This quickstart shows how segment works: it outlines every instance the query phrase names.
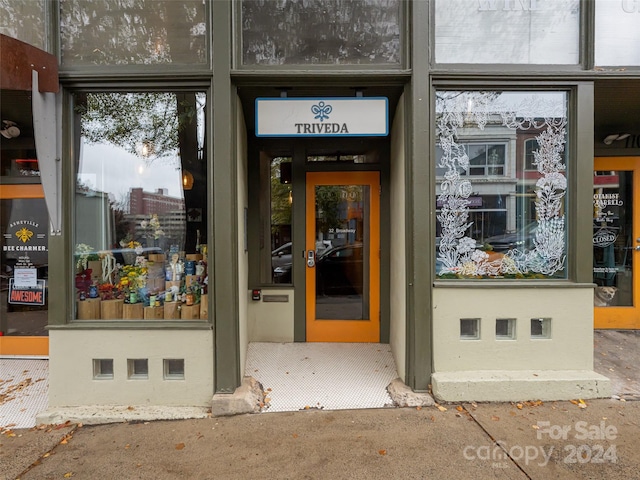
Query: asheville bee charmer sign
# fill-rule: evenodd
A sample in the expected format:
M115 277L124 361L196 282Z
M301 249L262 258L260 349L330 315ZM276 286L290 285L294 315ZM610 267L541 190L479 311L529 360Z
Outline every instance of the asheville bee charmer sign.
M9 290L8 303L12 304L33 305L44 305L45 301L46 283L45 279L38 279L37 265L45 265L48 254L47 235L44 226L36 219L22 218L9 221L7 228L3 235L3 241L2 250L7 259L11 259L13 264L13 277L9 279Z
M389 134L388 113L388 99L384 97L359 97L347 98L257 98L255 106L256 110L256 137L339 137L362 136L385 136Z

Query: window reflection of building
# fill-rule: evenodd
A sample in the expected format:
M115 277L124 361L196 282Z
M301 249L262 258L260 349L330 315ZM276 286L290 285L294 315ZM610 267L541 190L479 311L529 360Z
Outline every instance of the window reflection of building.
M471 180L473 190L469 198L469 220L472 224L469 234L479 243L483 243L486 238L502 234L506 231L516 228L516 158L516 134L509 129L500 125L494 119L494 124L483 129L466 127L459 141L469 159L468 171L460 170L460 175ZM445 168L436 167L436 193L440 195L440 184L445 173ZM441 147L436 146L436 164L437 166L443 154ZM439 237L441 228L438 223L437 230ZM438 202L437 206L438 212L441 206Z

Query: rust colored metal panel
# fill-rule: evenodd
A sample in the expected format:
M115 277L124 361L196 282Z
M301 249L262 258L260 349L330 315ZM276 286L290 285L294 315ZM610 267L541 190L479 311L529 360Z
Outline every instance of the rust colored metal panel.
M37 70L39 79L39 91L57 93L59 89L58 70L58 63L55 56L28 44L8 36L0 34L0 88L10 90L21 90L30 91L32 87L32 70Z

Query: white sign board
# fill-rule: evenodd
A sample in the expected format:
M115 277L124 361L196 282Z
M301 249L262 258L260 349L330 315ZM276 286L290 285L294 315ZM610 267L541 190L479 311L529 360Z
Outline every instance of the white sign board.
M388 110L388 99L384 97L358 97L348 98L257 98L255 106L256 110L256 137L342 137L365 136L385 136L389 133Z
M37 286L37 268L14 268L14 285L19 286L26 286L33 287Z

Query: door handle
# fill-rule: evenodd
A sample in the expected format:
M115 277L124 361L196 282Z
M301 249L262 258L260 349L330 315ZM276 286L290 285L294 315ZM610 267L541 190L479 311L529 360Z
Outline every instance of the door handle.
M313 268L315 265L315 251L313 250L308 250L307 253L306 257L307 259L307 264L308 268Z

